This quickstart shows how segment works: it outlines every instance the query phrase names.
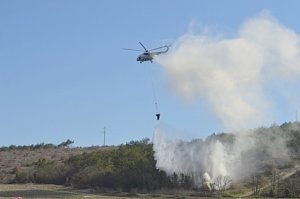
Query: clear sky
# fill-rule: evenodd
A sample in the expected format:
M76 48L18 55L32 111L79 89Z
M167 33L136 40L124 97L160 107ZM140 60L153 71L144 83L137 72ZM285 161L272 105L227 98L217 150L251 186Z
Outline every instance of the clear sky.
M300 0L282 0L229 0L225 1L207 0L160 0L144 1L132 0L128 1L104 0L34 0L0 0L0 146L36 144L41 142L57 144L68 139L74 140L76 146L103 145L103 128L106 127L107 145L124 143L134 140L139 140L146 137L151 138L156 124L154 102L151 79L153 80L163 125L177 133L190 138L203 138L214 132L219 132L224 129L202 102L187 103L170 88L165 72L158 63L136 63L137 52L125 51L121 48L141 48L137 42L141 41L148 49L171 43L190 30L191 24L201 27L212 27L227 35L234 35L243 21L266 9L282 24L300 34ZM282 111L281 117L275 122L280 123L294 119L294 112Z

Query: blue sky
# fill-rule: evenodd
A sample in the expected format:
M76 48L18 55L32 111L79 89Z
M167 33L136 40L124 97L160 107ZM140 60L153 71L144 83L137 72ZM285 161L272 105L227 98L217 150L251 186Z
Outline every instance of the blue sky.
M158 63L147 63L139 64L136 60L138 53L129 51L123 51L122 48L140 48L139 41L149 48L171 43L188 31L192 23L201 28L212 27L226 35L234 35L243 21L266 9L283 24L298 33L300 26L299 1L233 0L224 1L208 0L186 0L121 1L107 0L100 1L56 0L35 1L1 0L0 5L0 134L0 146L34 144L43 142L57 144L68 139L74 140L76 146L103 145L103 128L106 127L107 137L106 144L119 144L152 136L156 123L151 78L153 78L160 111L162 115L161 122L166 128L170 128L174 133L190 138L203 138L214 132L219 132L224 129L219 122L201 101L197 102L187 103L170 89L165 72ZM281 114L275 122L279 123L295 119L292 111L278 110Z

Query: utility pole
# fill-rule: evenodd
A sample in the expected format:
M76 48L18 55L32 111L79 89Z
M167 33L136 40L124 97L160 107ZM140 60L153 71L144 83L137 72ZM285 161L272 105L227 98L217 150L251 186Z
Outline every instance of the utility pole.
M104 133L103 131L104 137L104 142L103 146L105 146L106 133L106 127L104 127Z
M296 122L298 122L298 113L296 109Z

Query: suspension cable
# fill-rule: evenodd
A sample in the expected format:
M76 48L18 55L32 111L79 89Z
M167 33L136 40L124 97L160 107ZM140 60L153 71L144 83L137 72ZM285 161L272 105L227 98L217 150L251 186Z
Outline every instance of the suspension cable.
M148 71L149 77L151 81L152 93L155 106L156 113L155 115L157 120L161 119L160 118L160 113L158 103L156 92L154 81L151 73L150 68L148 68Z

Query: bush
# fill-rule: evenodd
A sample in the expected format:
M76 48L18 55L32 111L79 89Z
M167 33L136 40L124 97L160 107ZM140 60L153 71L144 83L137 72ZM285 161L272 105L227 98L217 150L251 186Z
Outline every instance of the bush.
M67 171L64 165L57 162L53 161L48 162L43 159L44 160L41 160L36 163L34 175L34 182L36 183L55 184L64 184L66 183L67 175Z

